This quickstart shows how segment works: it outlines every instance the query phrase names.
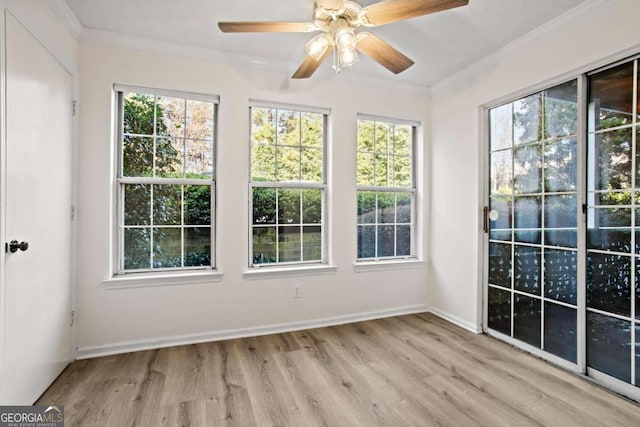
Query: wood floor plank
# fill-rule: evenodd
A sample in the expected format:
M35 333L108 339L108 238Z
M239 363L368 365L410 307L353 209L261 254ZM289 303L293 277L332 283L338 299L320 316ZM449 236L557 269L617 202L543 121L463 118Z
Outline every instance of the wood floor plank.
M350 427L393 426L580 426L640 426L640 405L618 396L584 379L485 335L475 335L430 314L418 314L289 333L152 350L73 362L36 403L65 405L66 426L99 426L135 427L142 426L346 426Z

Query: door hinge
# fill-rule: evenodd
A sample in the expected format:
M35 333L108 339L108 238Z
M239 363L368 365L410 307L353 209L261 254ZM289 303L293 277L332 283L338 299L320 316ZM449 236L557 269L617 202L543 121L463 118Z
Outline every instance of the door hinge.
M76 311L74 310L71 311L70 322L70 326L73 326L75 322L75 319Z
M76 116L77 108L77 102L76 100L72 100L72 116Z
M76 211L77 209L75 205L72 205L71 208L71 221L74 221L76 216Z

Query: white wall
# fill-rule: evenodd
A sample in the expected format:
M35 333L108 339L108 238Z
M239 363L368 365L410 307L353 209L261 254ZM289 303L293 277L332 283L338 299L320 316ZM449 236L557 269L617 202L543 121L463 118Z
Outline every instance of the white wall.
M429 302L434 310L466 325L479 327L482 313L480 280L482 267L480 261L482 239L481 228L483 180L481 162L483 140L479 112L482 106L529 88L537 88L556 79L570 76L640 50L640 0L590 0L579 8L516 42L497 53L431 88L428 144L431 148L432 174L431 197L431 215L432 233L430 241L431 264L429 271Z
M424 96L395 90L353 86L339 76L321 77L301 82L292 81L285 75L178 57L84 43L79 48L81 83L80 114L81 129L79 185L78 338L81 356L125 349L127 345L142 347L189 335L213 336L219 332L389 310L422 309L426 303L427 272L425 267L390 271L355 272L353 267L356 254L355 140L357 112L420 121L427 119L427 102ZM222 282L174 286L114 290L104 288L102 281L109 278L110 241L112 130L112 87L114 83L216 94L220 95L218 157L218 264L224 275ZM245 280L241 274L247 269L248 249L248 164L249 154L248 99L332 108L330 122L329 177L331 208L329 219L332 262L339 269L333 274L273 279ZM293 284L302 284L302 299L292 299ZM421 173L419 187L426 188L425 175ZM420 224L425 224L425 209L420 210ZM422 206L424 196L421 191L418 202ZM424 158L422 145L418 153Z

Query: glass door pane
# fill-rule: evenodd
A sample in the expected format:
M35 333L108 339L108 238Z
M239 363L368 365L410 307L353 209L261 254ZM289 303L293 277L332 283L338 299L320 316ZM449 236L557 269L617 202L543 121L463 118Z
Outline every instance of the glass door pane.
M488 328L574 363L577 359L577 220L578 216L577 195L577 80L568 82L490 110L490 160L488 296Z
M640 247L640 199L638 157L638 102L637 89L638 73L636 60L593 74L589 78L587 158L587 226L586 293L587 313L586 337L587 365L591 368L632 384L638 385L638 333L640 322L638 315L638 274Z

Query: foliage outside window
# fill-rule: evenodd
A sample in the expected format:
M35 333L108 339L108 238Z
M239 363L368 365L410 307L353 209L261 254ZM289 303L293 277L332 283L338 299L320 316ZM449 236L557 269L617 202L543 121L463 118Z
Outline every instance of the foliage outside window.
M117 88L118 102L118 142L119 164L117 181L119 194L118 203L119 271L124 273L146 271L213 267L214 182L216 98L192 95L187 97L177 93L167 95L163 90L153 93L145 89Z
M357 257L359 261L410 257L414 255L413 246L415 227L414 222L415 184L413 172L413 156L414 126L391 120L380 120L361 118L358 122L357 147L357 221L358 225L357 246Z
M324 226L323 213L326 184L324 174L325 123L327 117L321 113L280 108L253 106L251 110L251 176L250 189L252 197L250 261L251 266L311 263L324 262Z

